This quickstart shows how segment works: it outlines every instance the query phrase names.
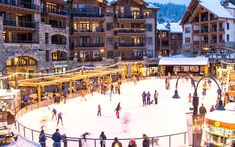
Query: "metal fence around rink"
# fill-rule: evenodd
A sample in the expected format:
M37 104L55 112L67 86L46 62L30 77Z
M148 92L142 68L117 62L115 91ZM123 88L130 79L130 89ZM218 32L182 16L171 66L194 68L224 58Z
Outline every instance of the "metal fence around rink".
M46 100L46 103L45 101L38 103L29 105L25 107L20 109L18 106L16 109L16 121L15 125L17 130L20 135L34 142L38 142L39 138L40 130L35 130L27 127L20 123L17 119L24 115L26 113L39 108L44 107L53 103L54 103L53 100ZM152 147L158 146L157 144L159 144L159 146L165 147L172 147L181 146L187 144L188 141L187 136L188 132L179 132L181 133L169 134L170 135L155 136L149 137L150 143L151 146L152 144ZM99 136L96 137L98 138L87 138L86 143L82 138L76 137L67 137L67 146L70 147L100 147L100 143ZM124 146L128 146L128 144L131 138L120 138L117 136L119 140L122 144ZM47 146L52 146L53 142L51 138L53 134L46 134L47 138ZM112 143L114 139L109 137L106 141L106 145L107 147L111 147ZM143 138L134 138L136 142L137 146L142 146L142 144ZM62 140L62 147L63 147L64 143Z

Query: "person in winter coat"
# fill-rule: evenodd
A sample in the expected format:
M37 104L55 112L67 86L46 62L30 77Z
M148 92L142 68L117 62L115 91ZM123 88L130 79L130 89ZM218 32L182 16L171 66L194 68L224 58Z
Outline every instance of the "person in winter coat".
M115 137L114 140L114 142L113 142L111 147L122 147L122 143L120 142L119 141L117 137Z
M149 139L147 135L145 134L143 134L143 138L142 147L149 147L150 146L149 143Z
M107 139L105 134L103 133L105 132L101 132L99 139L100 137L100 143L101 147L105 147L105 140Z
M52 136L52 140L54 141L53 146L54 147L61 147L61 143L62 137L60 133L59 134L59 129L56 129L56 131Z
M120 116L120 113L119 112L121 109L120 102L119 102L115 110L116 112L116 116L119 120Z
M46 139L47 139L45 135L44 130L41 130L39 137L39 142L41 146L42 147L46 147Z
M146 106L146 98L147 94L145 92L144 90L142 94L143 106Z
M149 91L148 90L147 97L147 105L150 105L150 101L151 95Z
M159 95L157 91L158 90L155 90L154 97L155 104L158 104L158 95Z
M134 139L131 139L129 142L128 147L137 147L137 145Z

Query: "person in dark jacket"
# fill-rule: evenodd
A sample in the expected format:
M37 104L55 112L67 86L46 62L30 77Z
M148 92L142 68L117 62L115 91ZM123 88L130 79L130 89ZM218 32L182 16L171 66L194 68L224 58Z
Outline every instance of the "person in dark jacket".
M56 131L52 136L52 140L54 141L53 146L54 147L61 147L61 143L62 137L60 133L59 134L59 129L56 129Z
M121 141L120 143L117 137L115 137L114 140L114 142L113 142L111 147L122 147Z
M146 106L146 98L147 94L145 92L144 90L142 94L143 106Z
M149 147L149 139L147 135L145 134L143 134L143 138L142 147Z
M106 136L103 131L102 131L100 135L100 143L101 147L105 147L105 144Z
M45 135L44 130L41 130L39 137L39 142L41 146L42 147L46 147L46 139L47 139Z

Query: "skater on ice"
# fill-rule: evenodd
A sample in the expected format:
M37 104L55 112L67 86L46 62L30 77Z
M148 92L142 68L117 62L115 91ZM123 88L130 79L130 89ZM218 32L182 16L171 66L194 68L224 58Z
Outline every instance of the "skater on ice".
M101 116L101 107L99 103L98 108L97 116Z
M61 111L58 115L57 124L58 127L59 123L60 121L63 126L63 123L62 115Z
M52 110L52 119L53 121L55 117L56 120L57 115L57 111L54 107Z
M121 109L120 102L119 102L115 110L116 112L116 116L119 120L120 116L120 113L119 112Z

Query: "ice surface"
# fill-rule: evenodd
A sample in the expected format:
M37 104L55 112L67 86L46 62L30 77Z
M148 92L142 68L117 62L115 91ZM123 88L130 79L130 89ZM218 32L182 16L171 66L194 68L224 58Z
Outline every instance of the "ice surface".
M190 91L193 95L193 88L190 81L183 79L179 80L178 89L181 99L173 99L176 79L171 80L170 86L170 90L165 90L165 80L163 79L152 78L152 79L138 82L136 86L133 82L130 83L122 84L121 89L121 95L114 94L111 102L108 94L104 95L95 92L93 96L89 95L86 96L87 101L81 101L80 97L70 100L68 100L66 104L55 104L50 106L50 110L45 107L27 113L20 118L19 122L28 127L40 131L41 126L44 125L45 132L50 134L54 133L56 128L60 129L61 134L66 133L67 136L72 137L80 137L84 132L88 132L91 134L87 138L99 138L101 131L105 132L107 138L112 139L115 137L122 138L141 138L144 133L151 137L178 133L187 131L186 116L185 112L189 112L189 107L192 107L192 104L188 102L188 95ZM207 95L204 99L202 96L202 86L203 82L201 82L198 89L199 98L199 102L204 104L208 112L211 105L215 104L217 96L217 88L214 82L211 88L207 91ZM151 92L151 99L153 99L154 91L156 89L159 93L158 105L142 106L142 94L143 90ZM53 107L59 112L63 112L63 117L64 125L57 125L55 120L51 121ZM184 144L184 135L172 137L172 143L173 147L179 146ZM114 111L119 101L121 104L120 119L117 119ZM125 127L123 123L124 117L127 112L129 115L129 122L127 126L127 132L124 132ZM159 142L160 146L164 147L168 146L168 138L160 138ZM99 103L101 106L102 117L96 117L98 105ZM30 139L31 138L31 132L26 129L26 137ZM94 141L88 141L87 146L94 146ZM34 138L37 142L39 134L34 133ZM137 140L137 142L140 146L142 140ZM125 147L128 141L122 141ZM51 145L51 138L46 141ZM78 143L72 144L71 146L78 146ZM111 144L113 141L107 141L107 144ZM96 143L99 147L99 142L97 139Z

